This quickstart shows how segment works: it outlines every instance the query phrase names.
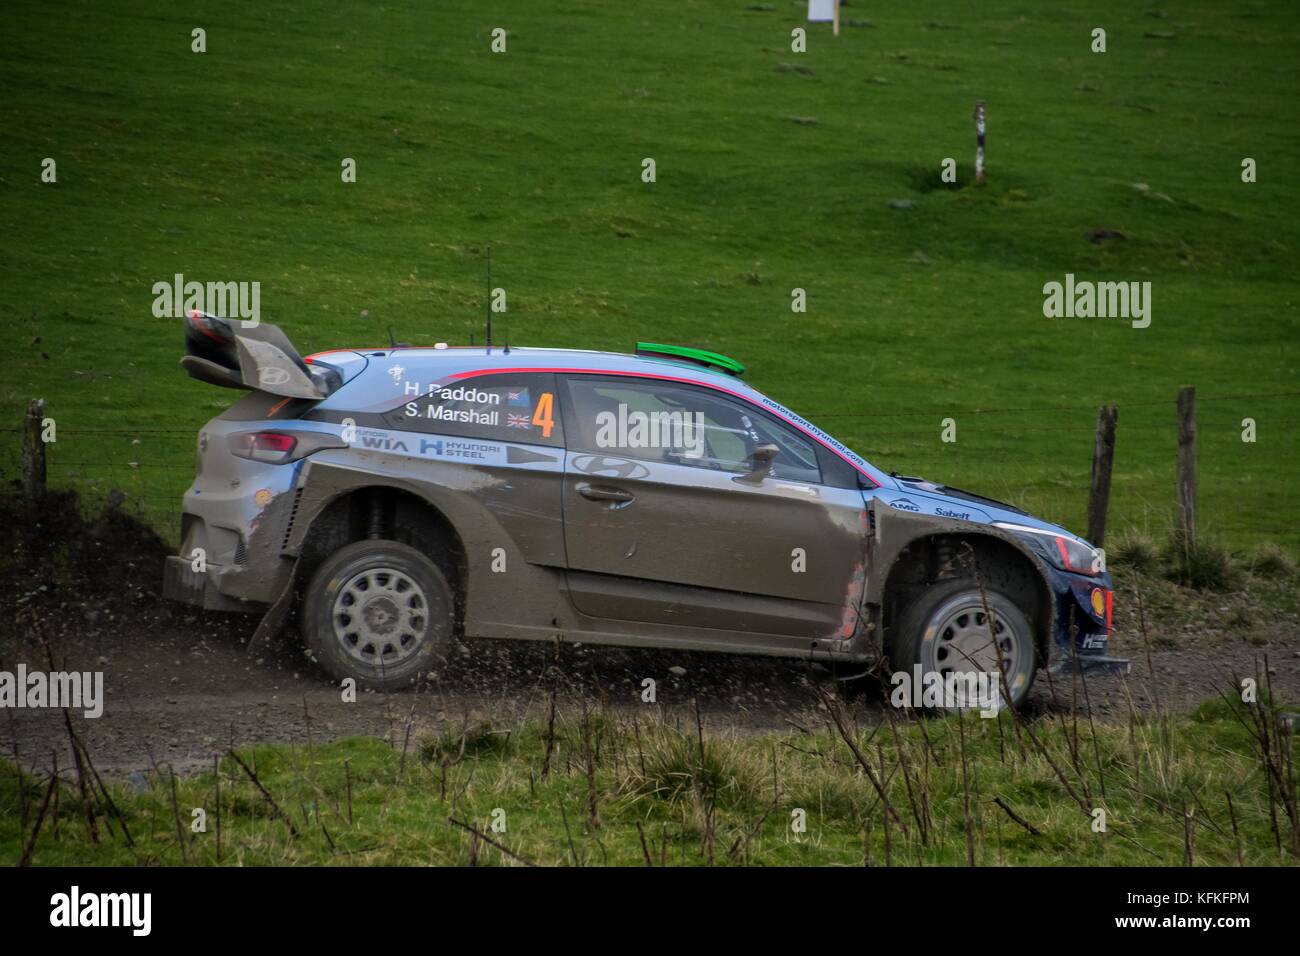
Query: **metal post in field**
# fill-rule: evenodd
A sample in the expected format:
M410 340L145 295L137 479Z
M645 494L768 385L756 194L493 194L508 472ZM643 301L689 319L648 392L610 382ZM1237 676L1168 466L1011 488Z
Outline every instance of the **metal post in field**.
M1109 405L1099 407L1094 445L1088 513L1088 540L1096 547L1103 547L1110 490L1115 443L1115 435L1118 413L1117 406Z
M1183 547L1190 547L1195 545L1196 521L1195 517L1197 489L1195 387L1183 387L1179 392L1177 402L1179 424L1177 470L1178 514L1178 531Z
M986 132L985 101L980 100L976 103L973 114L975 121L977 136L977 147L975 163L975 183L980 184L985 183L985 136Z
M42 439L42 425L45 415L45 401L41 399L33 399L28 402L24 423L22 439L22 484L24 496L29 507L34 508L44 498L46 490L46 462L45 445Z

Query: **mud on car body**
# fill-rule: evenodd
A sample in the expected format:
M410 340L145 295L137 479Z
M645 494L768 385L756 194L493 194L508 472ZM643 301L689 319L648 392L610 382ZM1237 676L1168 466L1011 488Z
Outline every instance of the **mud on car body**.
M186 319L186 370L196 379L249 392L200 430L195 481L184 497L181 550L166 563L165 594L206 608L264 613L259 632L275 630L294 613L308 648L330 675L384 690L410 684L456 634L804 657L852 674L880 664L939 673L1001 670L1013 701L1023 700L1038 667L1122 665L1105 654L1111 615L1111 583L1095 549L1071 533L996 501L925 481L882 472L826 433L743 382L739 362L701 350L643 344L632 354L522 348L454 347L335 350L301 358L275 326L244 327L196 312Z

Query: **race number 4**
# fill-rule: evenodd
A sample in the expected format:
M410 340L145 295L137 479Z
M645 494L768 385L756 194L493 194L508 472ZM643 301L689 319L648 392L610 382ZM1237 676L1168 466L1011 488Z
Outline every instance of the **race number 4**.
M553 392L544 392L540 396L532 418L532 424L541 427L544 438L550 438L554 425L553 409L554 399Z

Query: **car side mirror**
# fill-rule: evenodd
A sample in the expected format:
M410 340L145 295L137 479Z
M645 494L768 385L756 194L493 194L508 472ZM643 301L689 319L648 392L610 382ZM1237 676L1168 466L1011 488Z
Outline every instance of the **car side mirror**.
M769 443L757 446L751 454L751 471L743 476L738 476L735 480L753 484L759 484L770 475L773 461L779 453L779 449L777 445Z

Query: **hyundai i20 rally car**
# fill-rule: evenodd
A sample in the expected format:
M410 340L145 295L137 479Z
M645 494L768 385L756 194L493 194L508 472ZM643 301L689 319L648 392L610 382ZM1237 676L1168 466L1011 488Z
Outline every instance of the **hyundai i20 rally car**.
M1112 614L1111 582L1098 551L1072 533L997 501L916 478L885 473L815 426L742 381L743 366L714 352L641 343L635 354L506 347L398 347L333 350L301 358L279 329L192 313L186 320L185 370L201 381L248 391L199 431L196 478L184 497L180 552L165 565L166 596L211 609L262 612L261 635L295 616L308 649L329 675L381 690L413 683L456 635L535 639L801 657L849 675L880 666L941 677L976 671L996 676L1013 704L1024 700L1038 668L1118 665L1105 654Z

